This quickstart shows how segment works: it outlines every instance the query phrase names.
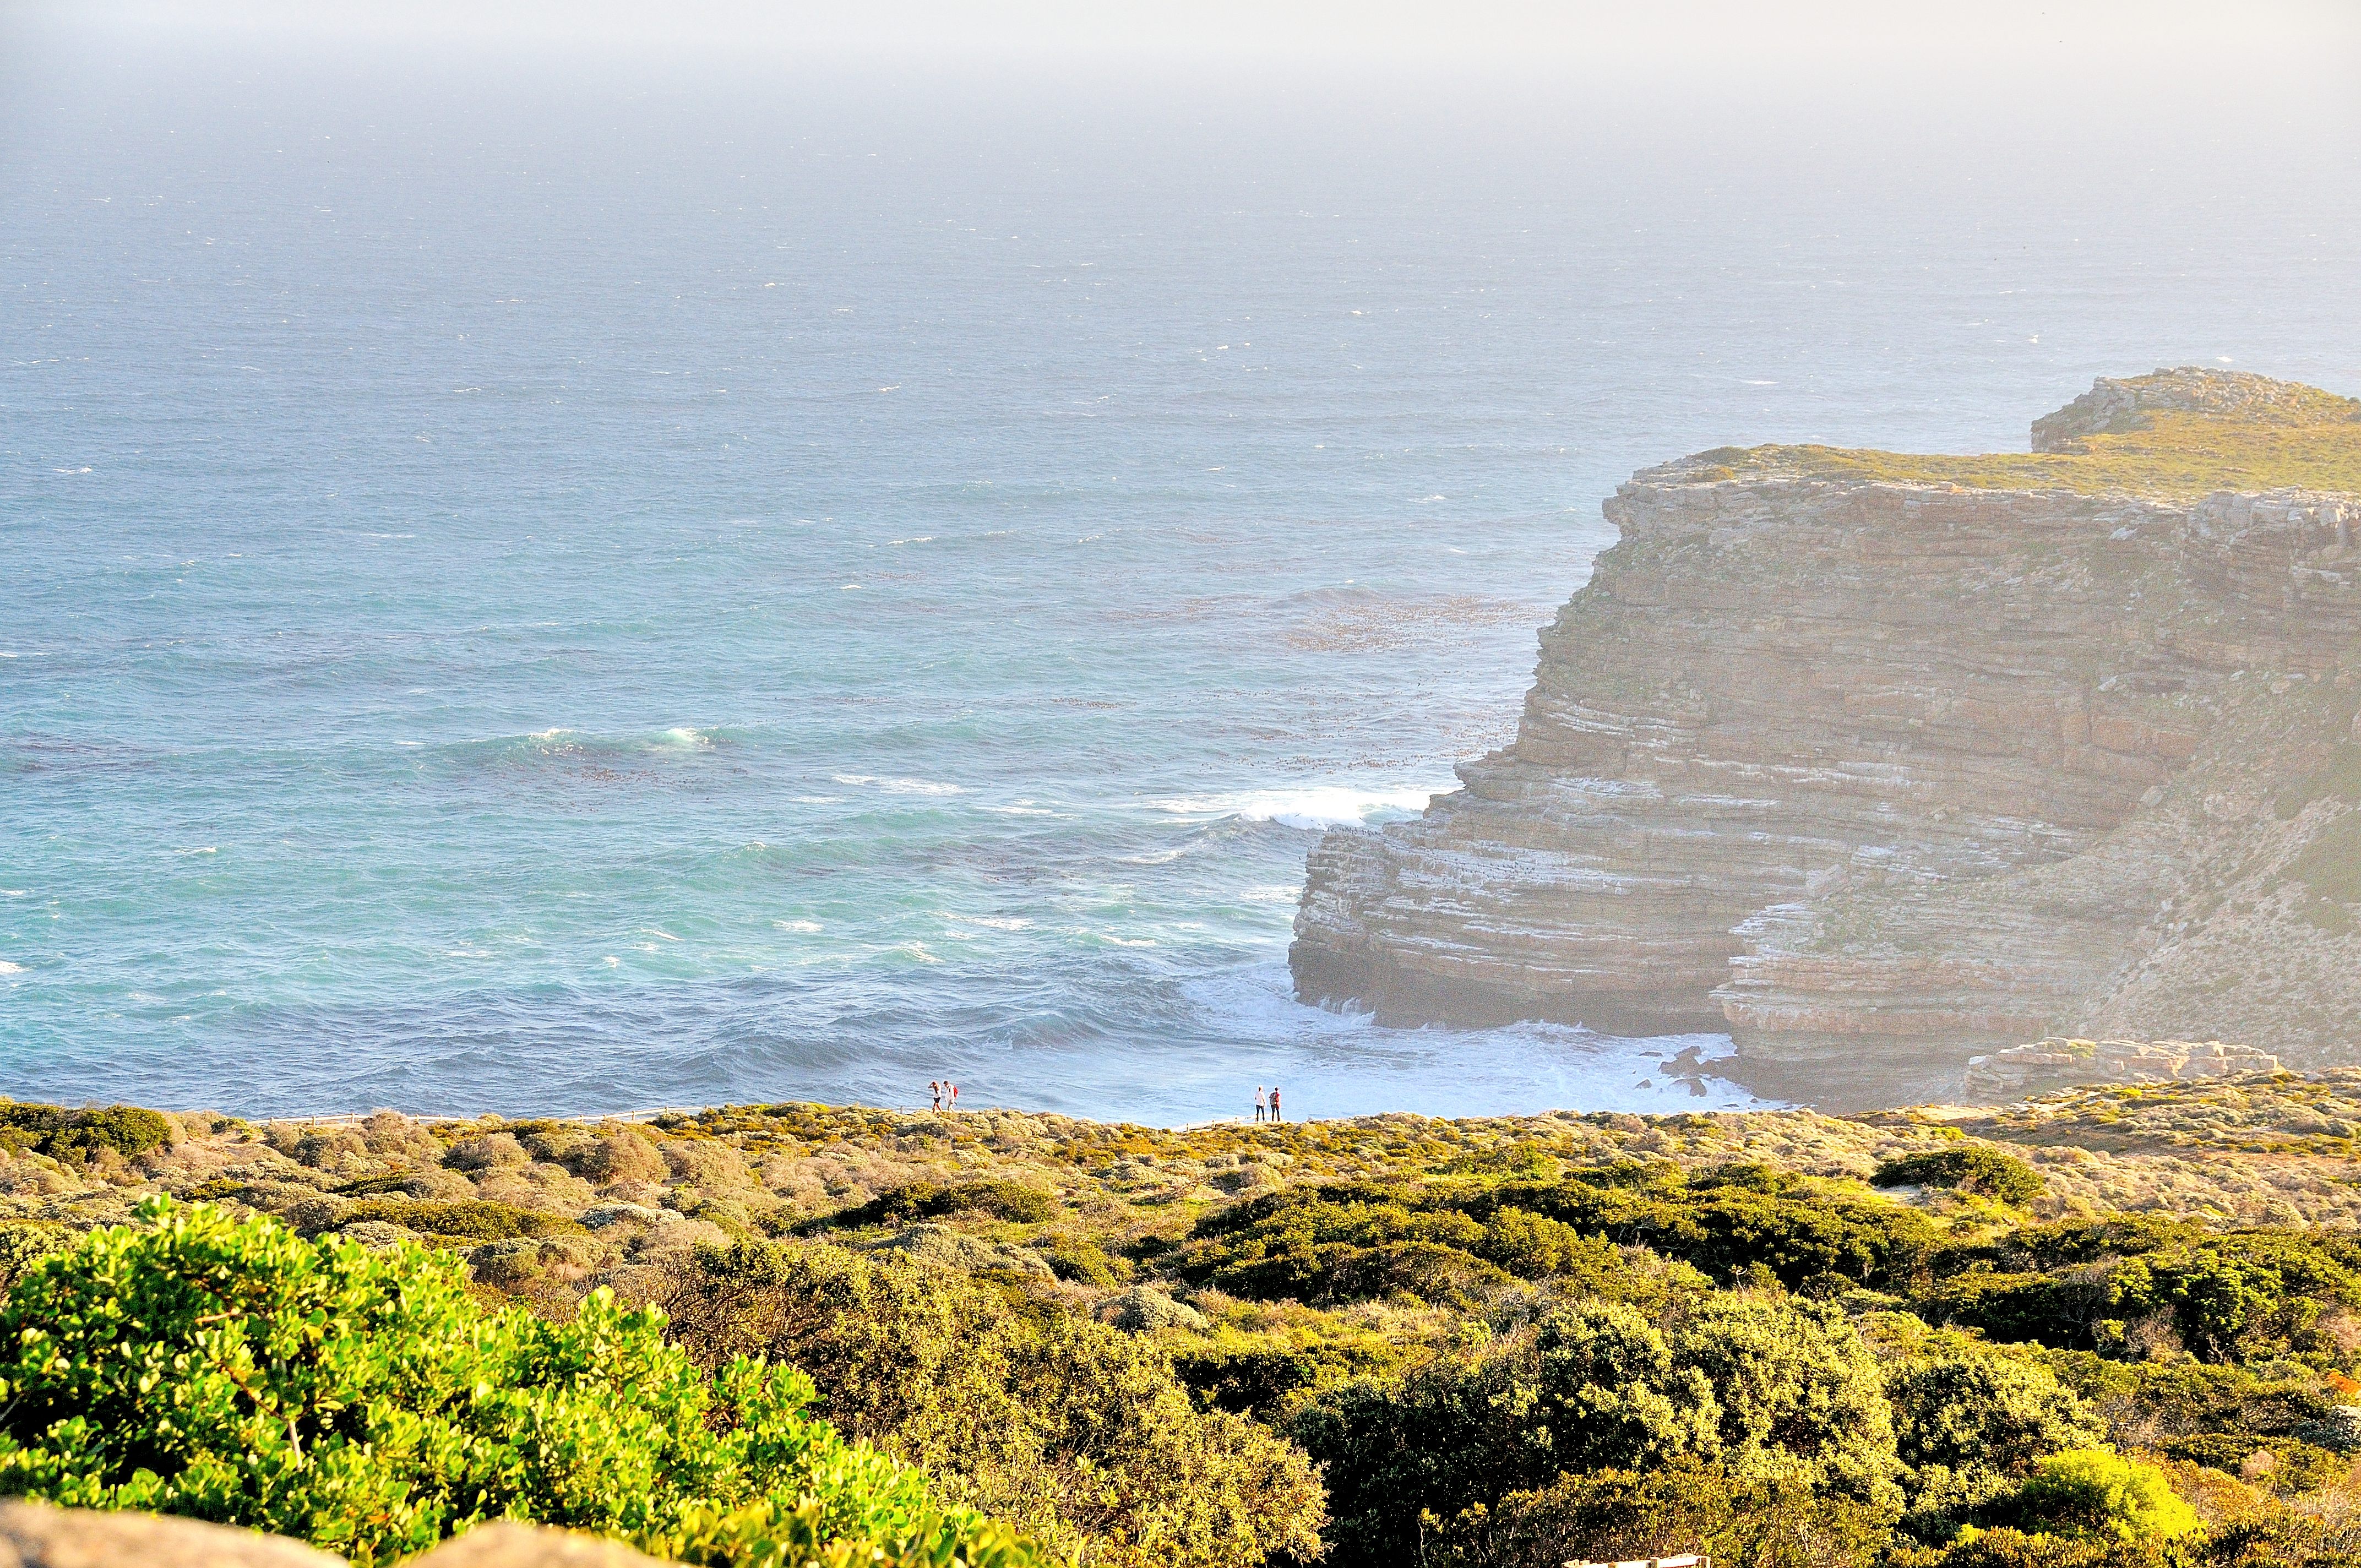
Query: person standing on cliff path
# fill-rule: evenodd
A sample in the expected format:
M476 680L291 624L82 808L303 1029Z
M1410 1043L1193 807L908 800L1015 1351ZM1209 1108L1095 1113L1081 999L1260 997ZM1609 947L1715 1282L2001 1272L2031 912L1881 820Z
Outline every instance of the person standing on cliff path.
M1266 1120L1266 1102L1265 1091L1262 1086L1257 1086L1255 1093L1254 1120L1258 1124Z
M954 1080L948 1085L949 1092L950 1109L955 1113L957 1108L957 1099L959 1091L959 1087Z
M1271 1121L1279 1122L1284 1120L1280 1108L1279 1086L1274 1085L1269 1088L1268 1098L1268 1114Z
M930 1080L929 1086L933 1098L933 1111L939 1114L943 1109L943 1098L942 1086L940 1080Z

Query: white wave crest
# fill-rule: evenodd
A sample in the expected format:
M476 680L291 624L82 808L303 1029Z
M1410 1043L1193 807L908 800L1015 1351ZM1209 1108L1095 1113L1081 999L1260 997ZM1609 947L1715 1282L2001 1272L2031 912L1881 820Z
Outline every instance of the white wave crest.
M971 916L947 913L942 917L952 924L972 926L1005 931L1019 931L1031 928L1034 923L1029 919L1009 916Z
M25 972L24 966L6 960L0 960L0 975L12 975Z
M850 786L873 786L884 793L931 795L949 795L967 793L963 786L947 783L917 779L864 775L833 774L832 782Z
M1213 818L1232 817L1249 822L1274 822L1292 828L1313 830L1362 824L1375 819L1422 811L1438 791L1421 789L1371 789L1343 785L1308 785L1235 793L1222 795L1182 797L1149 802L1152 808L1175 815Z

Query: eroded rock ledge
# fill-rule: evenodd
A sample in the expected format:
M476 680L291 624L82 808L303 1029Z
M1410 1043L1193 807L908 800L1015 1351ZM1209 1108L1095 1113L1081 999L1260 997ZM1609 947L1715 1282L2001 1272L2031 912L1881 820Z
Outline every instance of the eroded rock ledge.
M2361 729L2360 403L2262 378L2184 370L2112 381L2037 423L2037 455L1942 459L1812 448L1721 449L1639 473L1605 507L1622 537L1547 630L1514 744L1460 769L1464 785L1411 822L1331 835L1313 850L1290 956L1299 992L1411 1021L1565 1020L1616 1033L1730 1032L1743 1077L1768 1091L1836 1106L1896 1103L1957 1092L1968 1057L2049 1036L2224 1038L2307 1066L2361 1058Z

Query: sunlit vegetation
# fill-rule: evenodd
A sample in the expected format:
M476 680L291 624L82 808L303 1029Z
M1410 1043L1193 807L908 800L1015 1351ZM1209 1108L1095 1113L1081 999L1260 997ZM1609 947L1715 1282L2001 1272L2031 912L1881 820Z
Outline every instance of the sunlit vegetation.
M9 1485L49 1497L238 1519L388 1563L490 1512L575 1523L696 1562L785 1562L851 1541L894 1562L938 1549L982 1562L1532 1565L1705 1550L1724 1563L1945 1568L2361 1564L2361 1239L2351 1175L2361 1073L2081 1090L1991 1113L1596 1115L1444 1122L1409 1116L1169 1131L984 1111L952 1116L789 1103L604 1123L366 1120L251 1124L220 1116L10 1106L0 1190ZM78 1115L140 1135L46 1140ZM572 1443L562 1486L526 1428ZM138 1208L167 1191L203 1208Z
M2059 489L2085 494L2119 493L2186 500L2223 490L2259 491L2283 488L2361 492L2361 402L2304 387L2266 411L2247 414L2160 411L2143 416L2136 427L2096 433L2080 439L2080 451L2040 454L1921 455L1807 445L1761 446L1705 455L1722 474L1783 471L1816 476L1992 489Z

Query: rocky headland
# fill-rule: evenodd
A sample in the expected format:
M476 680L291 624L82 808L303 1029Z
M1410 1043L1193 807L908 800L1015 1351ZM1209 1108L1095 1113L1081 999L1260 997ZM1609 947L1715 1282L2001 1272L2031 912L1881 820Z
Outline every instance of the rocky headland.
M1460 769L1463 784L1411 821L1329 835L1313 851L1290 957L1299 993L1408 1021L1564 1020L1617 1033L1729 1032L1740 1078L1767 1092L1843 1108L1957 1096L1969 1058L2049 1036L2222 1039L2305 1067L2354 1059L2361 1003L2361 402L2252 375L2186 369L2112 380L2035 423L2030 455L1934 457L1804 446L1714 450L1639 473L1605 505L1621 537L1548 629L1514 743Z

